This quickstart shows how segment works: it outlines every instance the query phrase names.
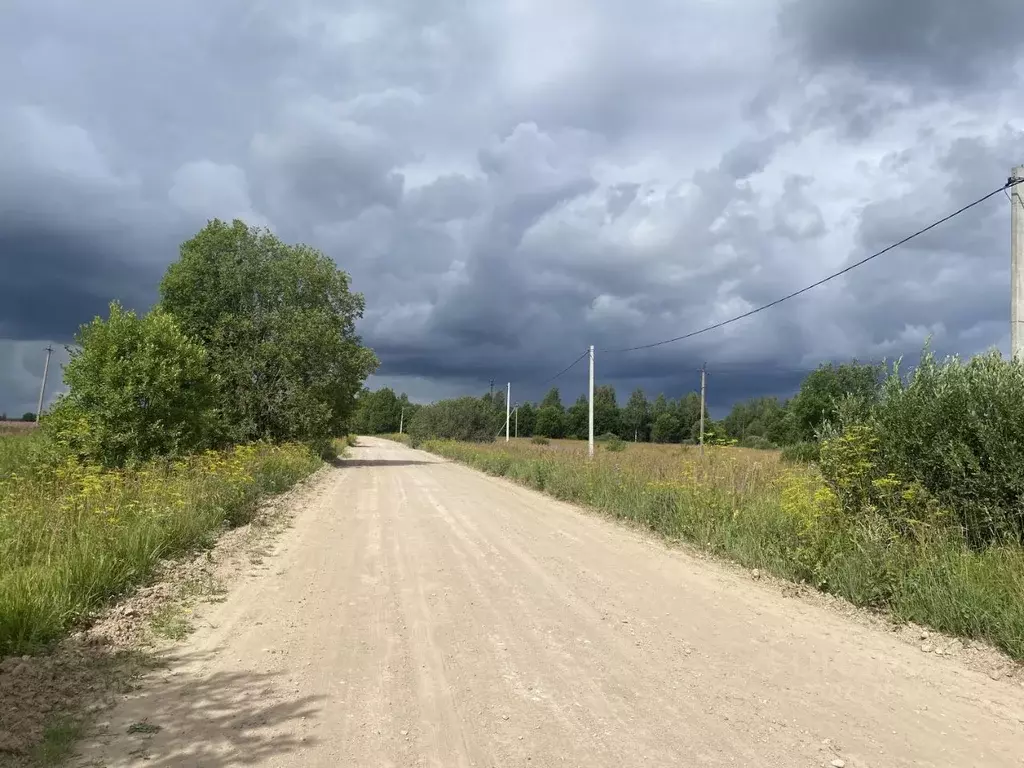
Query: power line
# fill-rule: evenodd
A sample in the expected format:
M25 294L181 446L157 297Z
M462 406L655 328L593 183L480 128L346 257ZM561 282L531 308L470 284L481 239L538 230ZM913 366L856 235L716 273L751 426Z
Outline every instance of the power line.
M579 357L566 367L553 376L538 383L537 386L542 386L557 379L566 373L589 355L589 349L583 352Z
M1005 184L950 214L877 252L870 255L808 286L752 310L728 319L680 336L652 343L619 349L601 350L603 354L615 354L651 348L691 338L736 322L768 309L826 283L898 247L986 201L990 198L1024 181L1024 179L1016 179L1010 178Z

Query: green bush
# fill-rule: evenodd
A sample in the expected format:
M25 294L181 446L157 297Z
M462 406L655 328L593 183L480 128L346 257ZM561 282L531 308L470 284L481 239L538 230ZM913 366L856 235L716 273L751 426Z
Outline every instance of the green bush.
M738 444L740 447L761 450L768 450L776 448L775 444L765 437L757 435L754 435L741 439Z
M783 447L781 454L782 460L791 463L811 463L817 461L819 457L820 447L820 443L813 441L802 441Z
M78 457L110 468L144 462L159 456L178 456L204 449L215 442L215 384L208 371L206 350L183 334L172 317L158 308L141 318L113 303L107 321L97 318L81 328L77 336L78 346L64 370L64 380L70 389L43 419L43 430L59 448Z
M832 451L826 468L823 449L823 471L833 484L854 474L861 476L861 486L850 502L870 511L886 507L886 493L911 494L915 503L945 510L971 546L984 546L1009 539L1018 542L1024 539L1024 399L1024 362L1003 360L996 350L964 362L954 356L939 363L927 348L917 368L907 378L901 375L898 363L883 384L881 396L865 420L871 432L845 418L842 425L844 439L862 444L858 451Z
M408 430L411 443L414 447L427 440L437 439L470 442L494 442L499 426L496 422L497 412L491 404L476 398L464 397L458 399L446 400L427 406L421 407L410 421ZM501 413L501 424L504 424L504 413Z
M606 435L602 437L601 443L605 451L618 452L625 450L626 444L622 439L615 435L608 436Z
M551 442L548 438L541 435L534 435L531 439L531 443L538 445L547 445Z

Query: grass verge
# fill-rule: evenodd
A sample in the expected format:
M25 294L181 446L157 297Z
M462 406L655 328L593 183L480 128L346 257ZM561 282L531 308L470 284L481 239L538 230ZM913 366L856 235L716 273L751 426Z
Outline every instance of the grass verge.
M108 471L71 462L55 468L10 459L0 472L0 655L32 653L48 645L117 596L149 579L159 561L211 544L221 529L250 522L261 498L284 491L322 465L308 447L290 444L241 446L225 452L210 452L184 460L151 464L136 470Z
M333 446L336 454L340 457L344 456L348 448L357 446L358 442L358 439L356 435L349 434L339 438L336 438L333 442Z
M535 445L523 440L506 446L430 441L422 448L486 472L510 479L565 501L582 504L675 540L686 541L707 552L845 597L854 604L887 610L901 620L911 620L945 632L992 643L1017 660L1024 660L1024 547L1010 545L972 551L955 530L922 526L911 532L895 530L879 517L852 517L843 511L814 466L781 463L777 452L711 447L702 460L694 449L632 444L622 451L609 452L599 449L593 461L586 460L585 445Z

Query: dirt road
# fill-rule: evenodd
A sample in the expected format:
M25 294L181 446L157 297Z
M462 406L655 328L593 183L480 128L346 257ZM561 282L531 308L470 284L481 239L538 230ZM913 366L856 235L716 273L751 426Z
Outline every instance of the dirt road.
M247 580L208 613L166 673L148 682L112 714L109 737L87 746L82 764L170 766L616 766L1007 766L1024 764L1024 689L1016 680L993 680L950 659L934 658L888 634L714 564L699 561L639 534L531 492L389 442L364 438L345 465L329 474L289 530L263 573Z

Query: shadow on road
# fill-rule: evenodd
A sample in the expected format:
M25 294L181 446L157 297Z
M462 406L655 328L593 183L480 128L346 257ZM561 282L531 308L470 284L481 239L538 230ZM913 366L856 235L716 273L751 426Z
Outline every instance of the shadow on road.
M431 465L441 463L445 463L440 460L433 461L429 461L410 459L348 459L339 457L332 461L334 466L351 468L366 467L394 467L424 465Z
M156 673L143 680L140 689L114 711L108 731L86 741L78 754L88 759L94 756L93 750L106 751L116 761L132 756L144 760L146 765L161 768L188 765L216 768L265 762L272 764L283 755L316 746L316 736L306 732L306 721L312 722L322 698L305 694L288 683L279 672L222 671L203 674L200 657L183 654L167 660L169 673Z

